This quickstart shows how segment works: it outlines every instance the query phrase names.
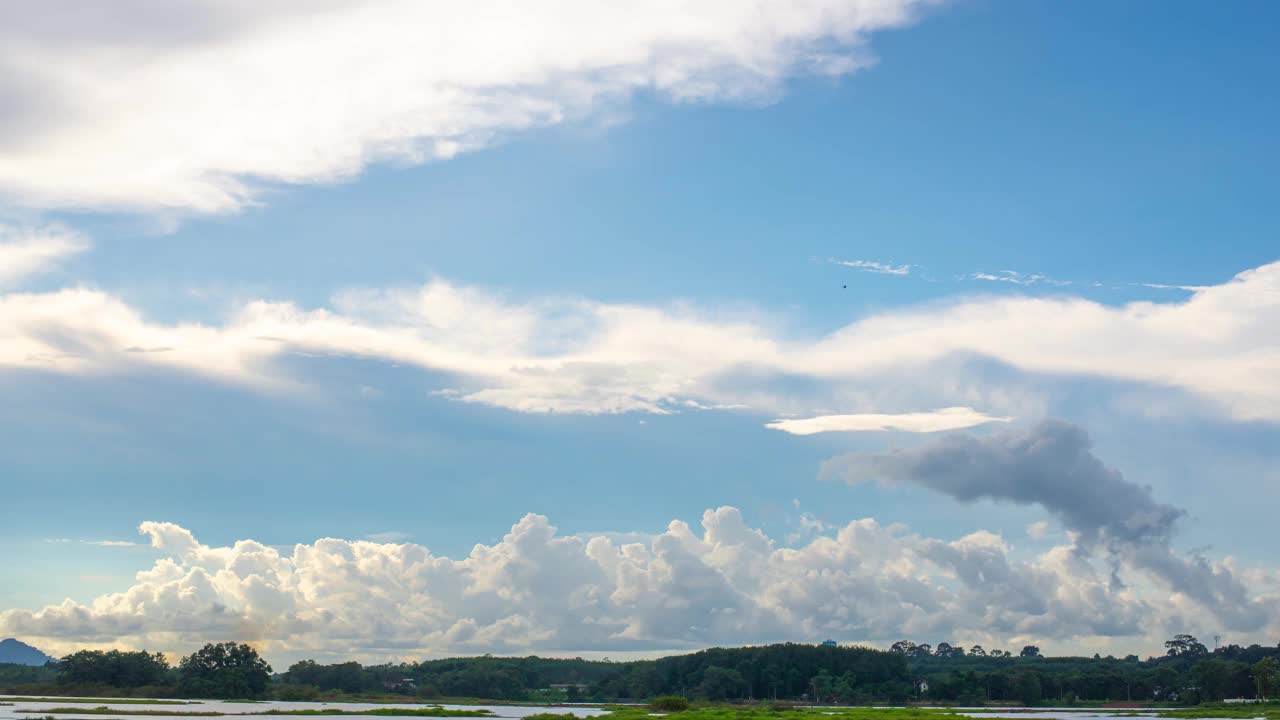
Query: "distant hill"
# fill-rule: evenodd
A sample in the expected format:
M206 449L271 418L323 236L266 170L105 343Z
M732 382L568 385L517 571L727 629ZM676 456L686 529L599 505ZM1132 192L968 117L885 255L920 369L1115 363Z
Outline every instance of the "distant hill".
M54 659L38 649L12 638L0 641L0 663L6 663L37 666L43 665Z

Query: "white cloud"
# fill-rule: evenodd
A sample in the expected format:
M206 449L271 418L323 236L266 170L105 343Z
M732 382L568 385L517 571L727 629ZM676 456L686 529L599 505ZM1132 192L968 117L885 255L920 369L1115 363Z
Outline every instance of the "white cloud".
M399 543L412 538L412 534L407 532L399 531L385 531L367 534L364 538L374 542L390 544Z
M967 503L983 500L1041 506L1068 530L1078 552L1104 549L1114 559L1123 556L1127 564L1160 581L1171 593L1191 599L1226 629L1257 632L1274 619L1277 606L1273 599L1257 598L1226 565L1195 556L1183 558L1172 549L1171 539L1186 510L1157 501L1151 489L1127 480L1119 470L1108 466L1092 452L1090 439L1081 428L1059 420L1047 420L1030 427L1010 429L980 437L952 433L922 447L874 452L854 452L825 461L819 475L855 484L874 480L884 484L913 483Z
M913 266L908 264L896 265L874 261L862 260L847 260L831 259L827 261L832 264L853 268L869 273L905 276L911 273Z
M828 415L802 419L780 419L766 425L766 427L797 435L807 435L828 432L875 431L895 431L925 433L967 428L993 422L1008 422L1012 418L991 416L966 407L949 407L927 412L892 414L868 414Z
M1029 538L1038 540L1046 538L1049 534L1051 527L1049 521L1040 520L1028 524L1025 531Z
M1170 593L1126 565L1127 587L1113 587L1108 563L1072 546L1060 546L1025 561L1014 559L1010 546L998 536L981 530L953 541L929 538L865 518L837 527L788 549L746 524L736 508L724 507L703 513L700 533L676 520L647 544L615 542L607 536L561 536L544 516L526 515L495 545L478 545L461 560L437 556L423 546L325 538L283 551L246 539L226 547L206 547L179 525L145 522L139 528L164 555L124 591L103 595L86 604L70 601L33 611L10 610L0 613L0 632L29 638L56 652L89 644L118 644L185 651L210 639L258 641L272 657L382 657L454 652L637 650L827 638L885 644L903 637L968 643L1031 637L1064 643L1072 640L1159 643L1172 619L1202 608L1195 598ZM1254 592L1273 605L1277 599L1274 572L1249 570Z
M1207 289L1207 286L1180 285L1156 283L1132 283L1138 286L1156 289L1177 290L1188 292L1198 292Z
M14 285L29 276L50 271L63 259L85 251L89 244L82 236L70 230L56 226L40 228L17 227L0 224L0 288Z
M101 547L134 547L139 544L131 541L109 540L102 540L100 541L89 541L89 544Z
M1023 286L1029 286L1041 283L1062 287L1072 285L1072 281L1057 280L1039 273L1026 273L1009 270L1003 270L996 273L977 272L970 275L970 279L1006 283Z
M222 212L254 202L269 184L331 182L355 175L372 162L423 163L488 145L508 134L614 110L634 93L652 91L679 102L768 99L790 75L844 75L874 62L865 44L868 32L908 25L930 0L768 0L747 5L731 0L678 0L674 2L565 0L554 7L514 0L325 2L191 2L176 10L141 0L88 9L56 1L0 9L0 83L6 99L0 115L0 193L29 206Z
M0 367L84 374L129 372L150 368L178 369L269 389L297 388L302 381L277 360L289 355L362 357L437 371L451 379L442 396L524 412L602 413L636 411L662 414L690 407L741 407L776 416L914 412L921 406L962 405L1001 415L1029 415L1007 379L995 384L958 358L988 357L1030 377L1093 377L1191 393L1239 420L1280 420L1280 263L1273 262L1173 303L1137 302L1112 307L1080 298L979 297L873 314L816 339L791 339L777 321L748 313L727 313L687 306L620 305L564 298L517 301L437 280L419 288L342 293L328 308L304 309L288 302L250 302L220 325L156 323L111 294L83 287L47 293L0 293Z

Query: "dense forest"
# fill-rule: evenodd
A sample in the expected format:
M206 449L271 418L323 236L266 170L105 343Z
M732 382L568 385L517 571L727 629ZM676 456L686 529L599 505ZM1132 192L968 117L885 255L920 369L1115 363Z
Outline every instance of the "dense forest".
M466 698L545 702L590 701L637 701L670 694L711 701L775 700L851 704L926 702L957 705L1008 704L1149 703L1190 704L1239 697L1273 698L1280 693L1280 647L1228 645L1211 651L1193 637L1182 634L1165 643L1165 654L1153 657L1043 657L1035 645L1017 651L898 642L889 650L789 643L755 647L719 648L650 660L625 662L485 656L366 666L356 662L324 664L305 659L276 675L249 645L210 644L173 666L159 653L116 651L81 651L44 667L0 666L0 689L12 694L59 693L63 694L306 699L371 696L425 699Z

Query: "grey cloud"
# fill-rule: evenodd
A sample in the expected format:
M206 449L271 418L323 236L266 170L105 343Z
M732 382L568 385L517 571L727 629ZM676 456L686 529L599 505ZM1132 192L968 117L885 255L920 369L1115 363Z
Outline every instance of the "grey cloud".
M1141 546L1127 549L1134 566L1142 567L1158 577L1173 591L1187 597L1199 605L1210 610L1224 628L1234 631L1250 632L1259 630L1280 611L1280 605L1273 601L1255 597L1228 567L1197 556L1180 558L1166 546Z
M1040 506L1059 518L1064 526L1079 533L1085 545L1100 541L1165 542L1184 510L1155 501L1150 488L1126 480L1118 470L1108 467L1092 452L1089 437L1082 429L1064 421L1047 420L1029 428L1019 428L982 437L960 434L949 435L921 448L849 453L824 462L820 475L826 479L840 479L851 484L873 481L891 485L905 483L917 484L967 502L990 500Z
M1256 631L1278 611L1275 600L1252 595L1227 564L1178 555L1170 546L1175 527L1185 510L1156 501L1150 488L1133 483L1094 455L1086 431L1061 420L1047 420L1031 427L1013 429L982 437L954 433L917 449L849 453L824 462L819 475L853 484L874 481L887 485L916 484L966 502L989 500L1042 507L1078 536L1071 557L1060 558L1063 563L1084 562L1099 549L1106 549L1111 561L1112 589L1124 586L1120 574L1123 564L1144 572L1175 594L1176 603L1183 597L1214 618L1219 627L1235 631ZM1003 554L963 553L960 548L936 543L926 546L926 554L939 564L948 565L972 587L1002 586L1000 608L1017 621L1011 629L1043 631L1041 603L1050 594L1036 576L1005 573ZM1095 612L1111 600L1095 588L1070 605L1076 617L1053 612L1054 622L1093 626L1100 635L1131 631L1138 626L1134 613ZM1008 624L989 615L986 622L1000 628Z

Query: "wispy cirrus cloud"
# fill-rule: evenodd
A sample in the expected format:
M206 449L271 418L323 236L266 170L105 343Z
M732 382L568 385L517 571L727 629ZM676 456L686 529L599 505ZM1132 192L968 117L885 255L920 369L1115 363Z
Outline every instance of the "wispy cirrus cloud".
M1055 279L1041 273L1027 273L1010 270L1002 270L995 273L979 272L970 274L967 278L975 280L1005 283L1022 286L1030 286L1038 284L1045 284L1059 287L1072 286L1073 281Z
M906 276L910 274L915 266L907 264L896 265L888 263L866 260L846 260L830 258L827 263L852 268L865 272L877 274L900 276Z
M1131 283L1131 285L1155 289L1172 290L1176 290L1188 292L1197 292L1208 289L1209 286L1183 285L1173 284L1151 283Z
M928 433L967 428L994 422L999 423L1009 422L1012 418L991 416L968 407L949 407L927 412L888 414L873 413L819 416L801 419L780 419L766 425L766 427L797 435L807 435L829 432L871 432L894 431L918 433Z
M391 544L400 543L408 540L413 537L412 533L401 531L384 531L367 534L365 539L375 542L387 544Z

